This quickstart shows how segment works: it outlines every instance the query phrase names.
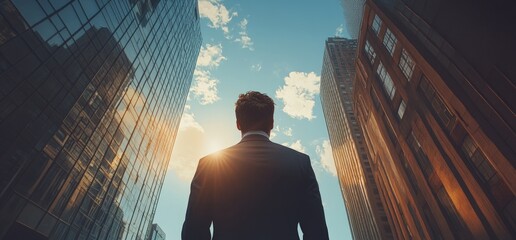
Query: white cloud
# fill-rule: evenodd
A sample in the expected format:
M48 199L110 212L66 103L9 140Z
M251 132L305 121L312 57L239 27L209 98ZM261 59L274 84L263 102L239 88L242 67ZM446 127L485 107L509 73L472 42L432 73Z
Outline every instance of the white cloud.
M261 64L255 64L251 65L251 71L259 72L262 68Z
M344 29L344 27L342 23L340 26L336 28L335 36L340 37L344 36L343 35Z
M239 26L240 26L242 30L246 30L247 28L248 20L245 18L239 22Z
M207 70L203 70L195 69L194 74L195 82L191 85L190 91L197 100L198 98L200 104L204 105L211 104L219 100L217 85L219 81L211 76L211 72Z
M186 106L185 104L184 112L181 119L179 127L179 131L182 131L187 130L191 128L196 129L200 132L204 132L204 130L202 126L195 120L195 118L194 114L190 112L191 106L187 104Z
M285 128L283 128L278 125L276 125L271 131L271 136L270 138L272 139L278 135L280 133L284 135L284 136L291 137L293 136L293 130L291 127ZM287 143L282 144L286 146L289 144Z
M220 0L199 0L198 4L199 8L199 13L201 17L210 19L211 24L208 25L209 27L219 29L219 28L223 31L226 38L230 38L229 33L228 23L231 21L234 16L238 16L238 13L233 11L228 10L221 2Z
M188 98L190 100L191 94L196 99L198 99L200 104L204 105L213 103L219 100L218 91L217 87L219 80L213 77L212 77L210 69L214 69L218 68L221 63L226 59L222 53L222 45L220 44L213 45L209 44L204 45L206 46L202 46L197 60L197 64L196 68L194 72L194 81L192 84Z
M197 61L197 67L208 67L212 68L214 67L218 67L222 61L227 59L222 55L222 45L220 44L216 45L206 44L205 46L201 46L200 52Z
M186 104L185 111L182 117L173 151L169 167L170 170L174 171L177 176L183 181L188 182L192 179L198 164L200 158L206 154L204 152L199 151L199 147L192 147L197 145L201 146L205 140L203 127L197 122L196 122L194 114L190 112L190 106Z
M278 135L274 132L272 131L274 130L271 130L270 137L270 139L272 139L276 137Z
M296 140L296 141L292 143L287 143L289 142L282 143L282 145L289 147L300 152L305 153L305 151L306 151L304 146L302 145L301 140Z
M284 78L285 85L276 90L276 98L283 100L284 108L283 106L283 111L293 118L301 119L305 118L311 120L316 117L313 114L313 108L315 104L315 95L319 93L320 76L318 76L313 72L308 73L300 72L290 72L288 76Z
M328 140L324 140L321 145L316 147L316 153L318 154L320 161L321 164L324 169L325 170L330 173L334 176L337 176L337 173L334 160L333 158L331 146L330 142Z
M292 128L288 127L290 128L284 130L283 133L285 135L291 137L292 135Z
M275 125L277 126L272 129L271 130L270 135L270 139L272 139L276 137L277 136L277 132L280 132L280 128L279 125Z
M239 37L235 39L235 42L239 42L242 46L242 48L247 48L251 51L255 50L253 46L254 44L252 40L249 36L247 32L247 27L248 21L245 17L244 19L240 21L239 25L241 29L241 30L239 33Z

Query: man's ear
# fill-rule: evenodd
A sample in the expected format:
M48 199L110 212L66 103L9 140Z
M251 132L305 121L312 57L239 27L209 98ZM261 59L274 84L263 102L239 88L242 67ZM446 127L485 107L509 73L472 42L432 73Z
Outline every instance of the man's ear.
M236 122L237 129L240 130L241 130L241 127L238 120Z

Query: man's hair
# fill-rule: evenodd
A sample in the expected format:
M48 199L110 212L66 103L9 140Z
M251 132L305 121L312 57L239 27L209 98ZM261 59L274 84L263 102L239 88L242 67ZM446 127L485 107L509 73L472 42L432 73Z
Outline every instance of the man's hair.
M237 120L240 125L240 130L244 132L258 130L269 132L272 128L270 123L273 121L274 107L274 101L268 96L259 92L253 91L249 91L244 94L240 94L238 99L235 105L235 112Z

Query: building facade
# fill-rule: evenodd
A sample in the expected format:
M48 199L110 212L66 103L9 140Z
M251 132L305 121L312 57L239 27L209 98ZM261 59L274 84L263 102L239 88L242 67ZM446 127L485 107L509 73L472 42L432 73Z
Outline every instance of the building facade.
M341 0L341 5L343 9L344 18L346 25L346 30L349 34L352 39L357 39L359 34L363 11L365 0Z
M180 1L139 0L83 1L78 0L33 2L9 0L0 2L0 217L0 239L145 239L149 237L156 207L181 116L189 89L201 41L197 1L184 0Z
M149 236L148 240L165 240L166 238L166 236L162 229L160 228L158 224L152 224L151 234Z
M514 60L516 33L508 28L501 27L500 23L515 23L512 12L499 1L490 2L476 1L375 1L367 0L364 9L364 16L359 37L353 98L354 108L368 147L373 172L394 234L397 239L514 239L516 235L516 177L515 166L516 160L515 81Z
M336 37L326 40L321 76L320 93L322 105L340 185L347 211L351 231L354 239L391 239L392 235L382 204L369 161L361 130L356 119L352 102L353 80L355 76L355 60L357 40Z

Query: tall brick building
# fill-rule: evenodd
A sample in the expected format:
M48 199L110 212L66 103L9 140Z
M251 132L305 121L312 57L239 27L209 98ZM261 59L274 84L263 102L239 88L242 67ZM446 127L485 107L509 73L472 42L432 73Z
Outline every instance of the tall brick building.
M516 237L516 174L515 169L516 155L515 76L516 33L506 26L515 22L509 7L500 1L374 1L368 0L365 5L362 24L359 37L353 98L355 112L364 134L375 178L395 236L400 239L508 239Z

